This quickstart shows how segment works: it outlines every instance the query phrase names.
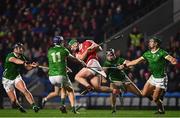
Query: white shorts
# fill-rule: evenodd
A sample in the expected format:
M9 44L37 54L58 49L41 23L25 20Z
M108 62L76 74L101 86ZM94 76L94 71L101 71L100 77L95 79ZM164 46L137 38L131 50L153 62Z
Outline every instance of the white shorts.
M17 79L11 80L3 77L2 79L2 83L4 88L6 92L9 92L10 90L14 90L16 85L19 81L23 81L21 76L19 75L15 78Z
M64 76L59 76L61 75L57 76L50 76L49 79L52 85L62 88L63 87L71 87L72 89L72 84L68 77Z
M96 59L90 59L87 64L87 66L89 69L94 75L99 74L105 77L106 79L107 76L103 69L99 63Z
M167 76L166 76L162 78L156 78L152 76L154 75L151 75L148 81L150 84L156 87L158 87L166 90L167 88L168 79Z

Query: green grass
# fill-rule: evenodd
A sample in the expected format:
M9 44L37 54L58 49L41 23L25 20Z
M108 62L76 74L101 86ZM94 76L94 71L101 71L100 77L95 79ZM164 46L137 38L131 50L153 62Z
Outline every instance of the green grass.
M62 114L59 110L55 109L44 109L40 111L38 112L40 113L34 113L32 109L27 110L27 113L21 113L17 110L13 109L2 109L4 110L0 110L0 117L180 117L180 111L172 111L168 110L167 109L166 114L162 115L155 115L154 112L156 111L148 110L118 110L116 114L111 114L111 110L85 110L83 109L79 110L80 114L74 114L70 111L69 110L67 114Z

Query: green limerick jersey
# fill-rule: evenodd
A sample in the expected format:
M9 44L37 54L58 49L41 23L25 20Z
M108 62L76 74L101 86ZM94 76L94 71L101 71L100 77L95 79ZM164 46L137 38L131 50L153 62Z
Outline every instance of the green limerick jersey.
M156 78L161 78L166 76L166 71L165 73L166 67L166 61L165 57L169 54L167 52L161 49L160 48L157 52L153 53L149 50L150 51L146 51L143 55L143 58L148 62L148 66L152 75Z
M111 81L121 81L125 79L125 77L124 73L123 73L118 69L108 69L108 76ZM114 67L120 64L123 64L125 60L126 59L120 58L116 58L115 60L111 61L105 60L107 61L105 61L103 66L106 67Z
M3 77L6 77L4 78L12 80L16 79L16 77L20 74L20 70L22 67L22 65L17 64L10 62L9 63L9 58L13 57L18 58L14 55L13 51L11 54L10 52L7 56L5 60L5 64L4 68ZM24 60L25 62L26 59L24 55L21 55L18 59Z
M55 45L55 46L50 48L48 51L48 55L49 69L49 76L56 76L58 75L67 76L66 69L67 64L66 59L66 57L69 55L69 51L64 47L59 45Z

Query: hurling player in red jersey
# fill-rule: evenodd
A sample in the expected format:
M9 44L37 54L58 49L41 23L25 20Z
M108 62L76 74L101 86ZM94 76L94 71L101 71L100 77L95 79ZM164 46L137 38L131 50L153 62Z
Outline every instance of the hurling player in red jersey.
M86 40L82 43L77 42L77 41L72 39L68 44L69 44L71 50L77 58L83 60L86 64L88 66L83 68L76 74L75 79L77 81L81 84L85 86L87 89L80 94L85 94L92 90L104 92L108 92L119 93L119 91L111 89L110 87L106 86L101 86L101 84L102 78L106 78L106 75L103 69L99 63L97 55L97 52L102 50L101 46L100 46L93 41L91 40ZM88 83L88 78L91 81L89 82Z

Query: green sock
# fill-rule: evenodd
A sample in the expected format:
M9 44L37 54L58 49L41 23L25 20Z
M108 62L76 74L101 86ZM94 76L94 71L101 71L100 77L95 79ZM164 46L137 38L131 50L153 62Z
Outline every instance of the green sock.
M75 106L72 106L72 109L75 110Z
M32 108L36 106L38 106L34 103L31 104Z
M61 100L60 104L63 105L65 104L65 98L61 98Z
M116 111L116 105L113 105L112 108L113 111Z
M74 106L72 106L72 112L75 112L76 111L76 107Z

